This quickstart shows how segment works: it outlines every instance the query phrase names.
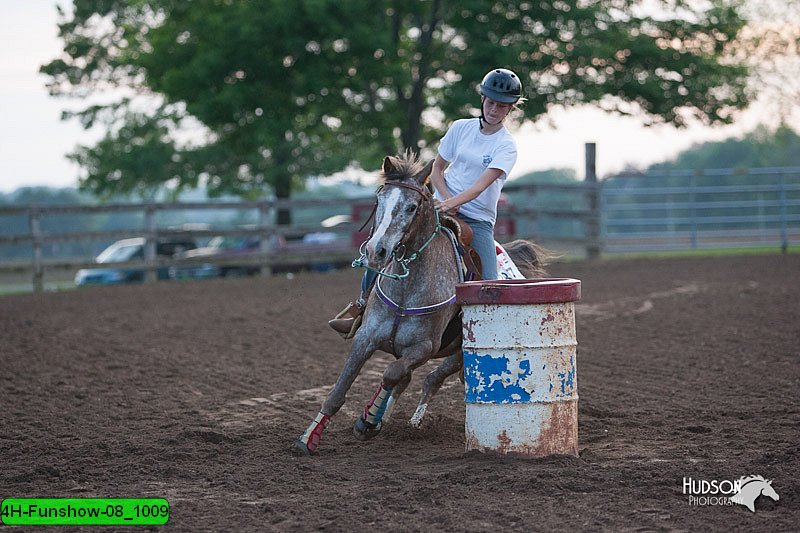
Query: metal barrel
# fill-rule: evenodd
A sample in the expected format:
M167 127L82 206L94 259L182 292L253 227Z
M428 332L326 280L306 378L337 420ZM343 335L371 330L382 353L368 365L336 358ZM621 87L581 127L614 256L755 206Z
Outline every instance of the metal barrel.
M576 366L576 340L574 302L580 299L581 285L579 280L567 278L544 278L468 282L457 285L456 294L463 311L462 319L466 415L466 450L537 457L557 454L578 455L578 400Z

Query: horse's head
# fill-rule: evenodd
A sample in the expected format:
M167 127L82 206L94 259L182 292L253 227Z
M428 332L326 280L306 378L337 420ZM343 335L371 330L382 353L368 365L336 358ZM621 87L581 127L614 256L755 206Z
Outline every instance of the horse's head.
M761 494L771 498L776 501L779 501L779 496L773 487L771 486L772 480L765 480L765 483L761 487Z
M772 480L768 480L759 475L752 475L740 478L738 482L740 489L736 494L731 497L732 502L746 506L751 512L755 512L755 502L761 494L778 502L779 496L773 487L771 486Z
M373 268L380 268L394 255L399 258L416 251L404 248L413 245L415 238L423 228L427 228L434 209L432 195L425 185L433 165L433 160L423 167L414 155L407 153L402 156L387 156L383 163L383 185L378 191L374 230L366 246L369 263Z

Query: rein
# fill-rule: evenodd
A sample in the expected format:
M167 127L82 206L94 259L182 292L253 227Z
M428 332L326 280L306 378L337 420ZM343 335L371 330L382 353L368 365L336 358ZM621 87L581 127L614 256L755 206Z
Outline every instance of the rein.
M435 228L429 237L418 250L414 252L407 258L405 258L405 246L403 242L407 236L406 234L398 246L392 252L391 258L400 265L403 272L399 274L382 272L387 267L385 266L379 270L368 265L365 248L368 240L364 241L359 250L361 256L352 262L352 267L355 268L361 267L374 272L381 276L397 280L405 279L409 276L410 272L408 265L419 257L419 254L430 244L442 227L439 217L438 210L434 210L436 222ZM388 182L381 187L381 189L386 186L397 186L413 190L421 195L424 201L431 201L420 187L411 184L396 182ZM397 254L397 250L402 246L402 252L398 258ZM376 206L369 218L373 216L377 207L377 199Z
M448 299L439 303L427 306L413 308L401 306L390 298L383 290L380 284L380 279L375 280L375 287L378 297L394 314L391 333L389 337L388 341L393 353L396 334L402 318L408 316L421 316L433 314L451 305L455 304L456 300L456 295L455 293ZM442 229L450 239L457 262L459 255L457 239L450 229L446 227ZM463 271L459 267L459 278L462 283L464 280Z
M431 314L436 312L442 308L455 303L456 299L455 292L451 297L444 301L432 305L415 308L404 307L393 301L383 290L378 279L375 284L379 298L391 309L395 312L396 321L399 321L400 317L407 316L415 316ZM445 231L451 242L455 256L458 260L459 254L457 242L457 238L449 228L441 228ZM464 282L464 274L463 270L459 268L459 278L460 282Z

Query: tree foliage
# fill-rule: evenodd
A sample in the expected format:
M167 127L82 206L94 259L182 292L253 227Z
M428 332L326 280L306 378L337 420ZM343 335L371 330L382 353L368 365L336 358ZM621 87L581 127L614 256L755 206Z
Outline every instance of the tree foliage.
M165 183L177 189L196 187L202 179L212 194L262 195L270 187L281 198L306 176L332 173L353 162L374 169L385 154L405 149L428 150L452 119L478 114L476 87L487 70L498 65L513 68L523 79L527 101L523 120L537 120L552 106L592 102L611 112L637 114L647 122L668 122L681 126L692 116L708 123L727 123L751 98L745 89L746 66L725 60L727 48L743 26L736 0L712 0L702 3L686 0L545 0L541 1L435 0L414 1L382 0L264 0L257 2L237 0L75 0L72 13L64 15L59 27L65 53L44 66L53 95L90 95L116 88L124 96L112 105L93 105L65 117L78 117L86 127L102 123L108 133L96 146L80 146L72 156L83 168L82 187L103 195L149 191ZM200 140L186 141L186 131L202 127L208 133ZM149 107L135 103L148 94Z
M742 138L731 138L720 141L703 143L682 152L672 160L651 166L649 170L676 169L743 168L776 167L800 167L800 135L787 126L783 125L772 131L762 126Z

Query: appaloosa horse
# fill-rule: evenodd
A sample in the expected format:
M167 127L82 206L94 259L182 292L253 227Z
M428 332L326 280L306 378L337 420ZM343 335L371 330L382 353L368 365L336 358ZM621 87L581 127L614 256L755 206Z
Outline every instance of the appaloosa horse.
M455 285L463 280L462 264L452 231L442 225L431 194L425 184L432 167L432 162L423 167L412 154L386 158L383 164L383 184L378 192L373 232L366 244L367 267L380 272L369 297L362 324L355 336L351 350L340 375L314 420L293 446L292 451L303 456L315 453L324 430L332 417L343 405L347 393L366 361L379 349L397 357L386 369L380 385L353 428L356 436L364 441L377 435L396 401L410 382L412 371L432 358L445 358L441 365L427 376L423 388L423 394L411 423L419 427L428 402L446 378L462 368L459 308L455 303ZM542 276L542 250L529 241L516 241L505 248L525 277Z

